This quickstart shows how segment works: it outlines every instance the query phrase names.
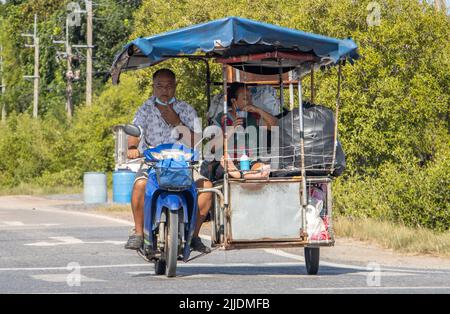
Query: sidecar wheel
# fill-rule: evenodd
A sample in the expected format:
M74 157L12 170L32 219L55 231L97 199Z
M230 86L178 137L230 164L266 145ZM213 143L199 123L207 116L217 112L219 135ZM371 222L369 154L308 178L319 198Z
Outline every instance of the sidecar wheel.
M304 249L304 253L306 268L308 275L316 275L318 272L319 268L320 252L320 248L318 247L305 247Z

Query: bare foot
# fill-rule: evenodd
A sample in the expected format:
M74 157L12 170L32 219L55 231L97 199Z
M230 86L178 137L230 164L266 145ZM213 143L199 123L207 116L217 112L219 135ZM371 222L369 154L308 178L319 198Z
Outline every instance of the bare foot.
M228 174L234 178L241 178L241 175L239 170L235 165L232 159L227 155ZM222 157L220 163L225 170L225 166L224 157Z
M265 165L261 163L256 163L252 168L251 170L254 171L258 171L256 172L252 172L244 174L244 178L247 179L265 179L269 177L270 173L270 165Z

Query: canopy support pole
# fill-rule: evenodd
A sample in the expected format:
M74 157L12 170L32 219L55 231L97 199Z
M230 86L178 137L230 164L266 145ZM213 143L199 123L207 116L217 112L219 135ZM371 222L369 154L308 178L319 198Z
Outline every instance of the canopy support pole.
M224 123L223 128L223 146L224 168L224 190L225 204L227 207L228 203L228 190L227 192L228 184L228 158L227 154L228 148L228 140L227 127L227 123ZM223 81L224 98L223 107L223 111L224 117L227 117L228 111L228 99L227 86L227 66L223 65L222 69Z
M283 108L284 106L284 83L282 75L283 74L281 65L281 61L279 61L279 77L280 95L280 104Z
M209 63L207 59L201 59L205 62L206 68L206 87L207 105L207 112L209 111L211 103L211 76L210 67Z
M228 150L228 144L227 123L225 122L223 126L223 147L224 169L224 180L223 184L224 206L223 208L224 212L224 245L228 244L230 240L229 228L230 224L229 206L229 187L228 164L228 158L227 154ZM222 68L223 86L224 95L223 110L224 116L227 117L228 111L228 95L227 90L228 74L229 70L227 65L223 64Z
M302 183L301 188L302 189L301 194L302 216L302 223L300 231L300 236L302 237L306 235L306 216L307 196L307 192L305 162L304 136L303 108L302 89L302 84L299 76L298 83L298 90L299 112L300 136L301 172Z
M314 104L315 98L314 80L314 64L312 64L311 67L311 72L310 70L311 76L311 101L310 99L311 104Z
M280 93L279 97L281 110L283 111L284 105L284 83L282 75L283 74L281 60L278 61L279 65L279 82L278 82L280 89ZM280 143L282 148L283 150L284 148L284 139L282 138ZM281 128L282 130L284 126L283 124L283 120L281 120L282 126L281 124ZM278 153L279 156L282 154Z
M289 77L289 92L290 106L290 110L291 112L294 108L294 94L293 77L293 71L289 71L288 73Z
M293 137L294 133L294 128L293 111L295 106L294 104L295 100L294 93L294 85L293 81L294 73L292 69L290 72L289 70L289 88L290 106L289 110L291 113L292 118L291 121L291 134ZM292 158L292 168L295 168L295 158ZM281 109L281 113L283 113L283 106ZM295 152L295 147L294 150ZM283 154L278 154L281 155ZM284 147L284 143L283 146ZM283 149L284 152L284 148Z
M334 144L331 169L331 174L334 173L335 167L336 151L337 147L337 143L338 123L338 118L340 103L340 93L341 85L342 73L342 69L341 65L342 65L341 61L339 61L338 70L338 83L337 87L336 104L335 116L334 137Z

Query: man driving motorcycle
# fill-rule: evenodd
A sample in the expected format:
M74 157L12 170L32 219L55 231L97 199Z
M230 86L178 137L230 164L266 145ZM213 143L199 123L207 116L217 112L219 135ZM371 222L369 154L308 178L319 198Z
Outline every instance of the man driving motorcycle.
M187 127L191 133L190 139L194 139L194 132L201 133L201 127L195 109L186 102L179 100L175 97L176 87L176 78L174 73L168 69L160 69L153 74L153 94L138 110L134 118L133 123L141 129L144 142L144 149L150 146L154 147L164 143L175 143L178 139L175 130L176 127L183 126ZM143 164L137 173L133 187L131 204L135 225L133 232L125 245L126 249L138 250L143 244L144 214L144 203L145 189L148 177L147 169ZM201 193L198 197L198 213L196 226L191 243L191 249L205 253L210 253L210 248L204 245L198 236L201 226L207 215L212 203L212 193ZM138 149L140 138L128 136L128 159L140 158L142 152ZM206 178L202 176L196 171L194 171L194 178L197 188L209 188L213 186ZM193 147L192 141L186 142L183 143Z

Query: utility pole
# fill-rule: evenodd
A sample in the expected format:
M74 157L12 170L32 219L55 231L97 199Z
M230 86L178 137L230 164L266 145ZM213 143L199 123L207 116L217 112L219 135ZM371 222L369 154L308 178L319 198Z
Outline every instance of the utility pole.
M79 80L79 70L74 74L72 67L72 63L73 57L72 52L72 48L87 48L87 55L86 100L86 104L90 107L92 100L92 47L93 49L92 40L92 2L86 0L86 11L80 10L79 4L73 2L69 3L67 8L70 12L66 18L65 41L53 41L54 44L65 44L65 53L58 52L57 55L63 54L67 61L67 67L66 78L67 82L66 93L67 98L66 103L67 116L70 120L73 115L73 109L72 96L73 92L72 85L73 80ZM87 45L70 45L69 26L80 26L80 13L87 13Z
M72 98L73 92L72 83L73 79L72 62L72 50L69 39L69 29L67 19L66 22L66 42L65 42L67 61L67 68L66 77L67 81L66 92L67 98L66 105L67 115L70 121L73 115L73 105Z
M61 41L57 41L53 40L53 44L63 44L65 47L65 53L57 52L57 55L63 55L67 60L67 64L66 75L65 75L67 83L66 86L66 104L65 109L66 109L69 120L73 117L73 109L72 96L73 92L72 83L74 78L74 74L72 70L72 46L70 45L69 28L69 19L66 19L65 40Z
M33 118L37 118L38 112L38 108L39 86L39 39L37 36L37 16L35 13L34 18L34 34L21 34L21 36L29 37L33 37L33 44L29 45L25 44L25 47L33 48L35 49L34 58L34 76L24 76L25 79L34 79L34 85L33 108Z
M92 58L93 36L93 18L92 5L92 1L86 0L87 22L87 53L86 76L86 102L87 106L92 106Z
M77 10L73 12L76 13L87 14L87 45L72 45L73 48L87 48L86 59L87 59L86 64L86 102L87 106L92 106L92 49L94 48L93 43L93 20L92 1L88 0L85 0L85 4L86 10Z
M2 99L2 104L1 117L1 121L4 122L6 121L6 103L4 99L5 92L6 88L4 77L3 64L3 47L4 46L0 45L0 64L1 82L1 86L0 84Z

